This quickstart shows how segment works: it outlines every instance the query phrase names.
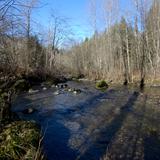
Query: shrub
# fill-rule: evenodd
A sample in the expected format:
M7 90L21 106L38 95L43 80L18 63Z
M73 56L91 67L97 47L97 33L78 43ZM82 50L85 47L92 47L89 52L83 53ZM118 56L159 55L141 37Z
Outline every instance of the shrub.
M16 81L14 85L13 84L13 88L14 88L16 92L26 91L29 90L30 86L29 82L25 81L27 80L22 79L17 81Z

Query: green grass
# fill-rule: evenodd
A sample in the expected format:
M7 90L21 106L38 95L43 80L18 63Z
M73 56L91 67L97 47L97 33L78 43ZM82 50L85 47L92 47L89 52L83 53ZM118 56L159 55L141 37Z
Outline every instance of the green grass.
M19 122L14 122L5 127L0 135L0 144L1 142L0 149L0 159L3 160L13 159L14 160L18 160L22 159L27 160L34 160L36 156L38 145L39 147L40 133L40 132L35 123L31 122L17 121Z

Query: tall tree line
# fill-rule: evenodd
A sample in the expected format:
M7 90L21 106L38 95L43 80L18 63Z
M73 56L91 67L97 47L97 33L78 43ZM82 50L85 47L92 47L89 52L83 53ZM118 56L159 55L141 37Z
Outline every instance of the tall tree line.
M1 0L0 3L0 63L0 70L7 74L10 73L14 74L18 73L22 73L29 74L30 72L39 71L43 74L45 72L51 74L58 69L56 62L56 56L61 52L60 49L64 40L70 36L69 30L69 26L66 19L58 15L52 11L50 18L50 22L47 29L41 31L39 27L35 28L36 25L33 18L33 12L37 10L41 7L41 3L37 0ZM39 30L39 34L35 34L33 30Z
M102 6L97 5L96 0L90 1L91 26L92 26L94 34L91 38L86 38L82 43L73 43L71 47L62 50L63 42L70 37L70 29L66 19L58 16L52 11L49 26L45 31L41 31L42 39L39 34L34 34L33 29L33 19L32 14L39 6L39 0L33 0L21 1L19 0L0 0L0 7L0 69L14 73L22 71L26 73L26 74L35 70L52 73L58 70L65 73L80 75L84 75L89 78L94 79L103 79L112 80L116 82L120 81L126 84L136 81L140 81L143 87L144 82L151 82L160 79L160 2L157 0L133 0L133 7L135 7L135 12L132 17L124 16L120 17L120 9L118 0L101 0ZM105 30L100 32L98 29L100 23L105 25ZM99 11L103 12L103 14L98 15Z
M95 79L100 79L104 78L108 80L112 80L116 82L121 81L125 83L125 84L134 82L135 81L140 81L142 86L143 86L145 82L151 82L160 78L160 25L160 2L157 0L135 0L133 4L136 10L133 23L133 18L129 18L124 16L119 19L121 20L116 20L116 16L113 22L113 20L115 13L112 16L112 11L116 11L112 7L117 5L111 4L108 8L106 7L105 13L108 13L108 9L110 11L106 20L108 24L105 31L98 33L95 29L95 34L90 38L86 38L82 43L78 43L72 46L68 52L67 50L67 54L63 55L62 56L61 64L65 66L68 70L79 74L83 74L90 78ZM96 23L95 16L93 22ZM92 26L97 26L95 24ZM114 3L118 4L117 2Z

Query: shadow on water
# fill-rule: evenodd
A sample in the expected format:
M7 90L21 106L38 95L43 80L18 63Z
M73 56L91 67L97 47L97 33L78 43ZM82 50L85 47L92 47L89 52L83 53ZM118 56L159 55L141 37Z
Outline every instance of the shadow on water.
M124 151L124 156L121 158L126 160L130 159L128 160L134 160L136 156L137 158L138 159L142 159L143 155L143 150L139 148L137 148L141 146L141 139L142 141L142 145L143 143L143 138L142 140L143 135L142 131L143 125L144 116L146 111L146 107L147 97L146 94L143 98L142 104L141 107L142 111L141 109L141 114L138 113L138 115L133 112L132 114L135 114L134 117L136 119L136 123L135 128L132 132L133 135L131 136L130 141L131 142L126 143L125 149L124 150L122 146L122 150ZM138 157L137 156L137 150L139 154ZM142 89L141 91L141 95L143 93Z
M98 104L102 102L99 100L107 98L112 94L116 92L116 90L112 89L111 89L106 92L99 93L93 96L92 96L86 100L82 102L75 104L77 105L72 105L72 102L70 108L64 109L58 109L56 112L60 114L63 114L65 116L69 116L71 115L72 117L73 112L81 111L79 112L83 113L81 112L87 112L85 111L91 108L89 107L97 107Z
M105 155L109 156L114 154L118 160L120 153L123 153L123 159L135 159L138 146L144 147L141 151L144 156L143 159L148 160L160 160L160 139L154 135L146 136L142 135L144 124L144 116L147 111L147 107L146 100L148 103L147 97L144 97L143 93L139 96L140 92L130 92L130 89L126 88L113 88L105 92L101 92L93 90L81 93L80 95L76 95L68 93L61 94L60 96L53 96L52 92L44 92L32 95L19 97L19 101L14 105L16 106L14 110L25 120L36 120L41 125L44 130L46 130L43 142L45 152L49 160L98 160ZM36 112L30 115L25 115L21 112L28 107L35 108ZM75 124L79 124L80 127L75 131L72 130ZM126 122L131 115L133 116L134 122ZM123 145L119 140L117 135L123 136ZM122 128L127 130L127 134L123 134ZM140 139L142 139L142 143L138 144ZM118 144L118 149L113 147ZM118 108L118 114L114 112ZM132 121L132 118L128 120ZM71 143L77 143L75 145Z
M76 159L83 160L89 160L87 159L93 160L97 160L101 158L105 153L109 145L114 138L116 134L120 129L123 124L123 123L131 109L132 109L139 95L139 92L134 92L128 100L127 103L123 106L121 108L119 115L116 116L110 124L106 128L101 130L98 136L95 141L94 141L83 155L78 155L80 156ZM98 146L100 145L101 147ZM91 158L92 156L92 159Z
M147 160L160 160L160 139L157 138L159 137L155 135L151 135L147 137L144 139L144 159Z
M45 118L44 121L41 121L41 126L43 126L44 130L46 129L45 135L43 141L43 146L45 150L48 160L54 160L52 159L59 160L75 160L79 154L79 151L73 150L70 147L68 143L69 140L71 136L70 130L64 126L65 125L58 120L61 120L67 118L73 115L75 111L76 113L82 113L87 111L91 106L93 107L97 107L97 104L100 103L99 99L105 98L109 96L110 94L115 92L114 90L110 90L106 93L107 92L96 94L95 96L91 96L87 101L81 102L78 104L69 108L65 109L58 109L54 111L54 117L50 117L46 122Z
M77 155L76 151L71 149L68 145L68 140L70 137L70 133L68 129L62 124L56 121L49 122L48 127L49 125L49 129L47 130L43 140L43 148L45 148L45 152L48 160L75 160Z
M129 159L134 159L134 157L135 157L138 144L139 139L142 137L142 132L141 132L143 125L143 121L146 110L146 108L147 96L145 96L143 101L142 108L142 115L139 116L136 126L136 131L134 132L136 132L134 136L136 137L134 141L131 143L133 143L132 148L133 148L131 154L131 158ZM142 93L143 93L142 89L141 92ZM126 157L125 157L126 159L128 158ZM138 151L141 152L143 151ZM128 147L129 149L129 146Z
M149 135L145 136L143 140L144 142L144 160L160 160L160 139L156 130L155 132Z
M157 132L153 133L155 134L145 135L143 138L144 154L144 160L160 160L160 139L157 134ZM145 91L143 87L142 92L143 93ZM142 121L141 122L142 124Z

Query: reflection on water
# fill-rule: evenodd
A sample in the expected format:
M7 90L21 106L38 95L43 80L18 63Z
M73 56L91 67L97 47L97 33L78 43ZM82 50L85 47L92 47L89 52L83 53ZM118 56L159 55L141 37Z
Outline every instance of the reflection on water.
M95 89L93 84L83 83L69 82L69 86L81 89L83 93L76 95L67 91L61 90L59 95L53 95L57 88L54 88L34 94L25 94L18 97L13 106L13 110L17 112L23 119L32 119L37 121L42 127L45 133L43 142L44 150L49 160L96 160L103 159L107 160L112 159L135 159L156 160L160 159L160 124L159 126L160 118L160 92L159 88L148 88L142 93L133 88L118 87L118 86L110 88L106 92L102 92ZM37 112L30 115L24 115L21 111L29 107L37 109Z

